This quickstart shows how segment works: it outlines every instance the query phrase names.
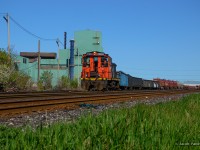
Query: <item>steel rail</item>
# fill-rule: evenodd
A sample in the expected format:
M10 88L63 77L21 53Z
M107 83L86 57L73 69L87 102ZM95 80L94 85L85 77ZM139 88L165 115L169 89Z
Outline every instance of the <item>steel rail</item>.
M59 109L57 108L71 109L79 106L79 104L84 103L109 103L115 101L121 101L139 99L137 98L155 97L169 95L180 94L185 93L198 92L196 91L172 91L168 92L164 91L155 91L157 92L135 93L119 93L91 95L68 96L56 97L48 97L48 99L44 98L36 99L15 100L9 100L1 102L0 103L0 116L6 116L15 114L20 113L38 111L44 110Z
M40 93L24 93L26 94L19 93L7 94L3 94L1 95L0 93L0 101L6 99L10 99L14 98L13 99L19 98L36 97L44 97L55 96L59 96L76 95L91 95L91 94L93 95L98 94L117 93L121 92L119 93L128 93L132 92L137 93L152 93L152 89L151 91L147 90L142 91L136 90L132 91L113 91L99 92L95 91L97 92L91 92L75 91L60 92L54 93L56 92ZM170 92L168 91L161 91L164 92ZM156 89L155 91L157 91Z
M80 94L75 93L71 93L71 95L65 94L61 94L59 93L55 95L54 94L44 95L30 95L16 96L4 97L0 99L0 104L7 103L13 103L29 101L35 101L46 100L46 97L48 97L48 101L49 100L53 99L52 100L56 98L57 99L61 99L70 97L75 96L86 96L88 95L89 97L93 95L101 96L102 95L117 95L115 96L122 95L143 94L147 94L158 93L156 94L163 93L170 93L185 92L183 91L151 91L135 92L136 91L132 92L128 91L129 92L124 92L112 93L114 92L105 93L99 92L101 93L78 93ZM188 92L187 90L186 92Z

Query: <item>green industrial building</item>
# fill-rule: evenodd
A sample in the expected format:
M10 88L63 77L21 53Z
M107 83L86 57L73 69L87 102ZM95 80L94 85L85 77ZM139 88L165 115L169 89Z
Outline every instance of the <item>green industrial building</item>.
M18 65L18 69L26 73L30 76L31 76L33 82L37 83L38 79L38 69L40 74L39 77L45 71L49 71L53 74L53 78L52 85L54 86L57 84L58 80L62 75L67 76L71 79L77 79L79 84L80 84L80 79L82 67L81 59L83 54L87 52L94 51L98 51L103 52L102 43L102 33L98 31L86 30L82 30L84 31L76 31L74 34L74 40L70 40L70 48L59 49L59 53L58 54L54 53L45 53L41 52L40 55L40 65L38 65L38 52L33 53L31 52L22 52L21 51L20 56L17 56L16 61Z

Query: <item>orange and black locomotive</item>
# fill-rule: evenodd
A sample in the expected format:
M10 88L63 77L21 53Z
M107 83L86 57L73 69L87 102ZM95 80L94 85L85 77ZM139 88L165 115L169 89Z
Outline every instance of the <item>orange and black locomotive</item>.
M102 52L99 52L95 51L93 52L89 52L83 55L82 60L82 66L81 81L81 85L83 89L88 90L102 90L107 89L109 90L114 89L118 89L119 87L119 80L120 79L116 78L116 64L112 63L112 59L109 55Z

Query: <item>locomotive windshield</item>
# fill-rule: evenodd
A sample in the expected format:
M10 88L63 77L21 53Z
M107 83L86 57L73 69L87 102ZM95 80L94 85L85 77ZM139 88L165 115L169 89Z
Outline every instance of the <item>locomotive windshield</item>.
M94 62L98 62L98 57L94 57Z
M107 58L103 56L101 58L101 66L106 67L108 67L108 58Z
M90 64L90 57L84 57L83 60L83 65L84 67L88 66L89 68Z

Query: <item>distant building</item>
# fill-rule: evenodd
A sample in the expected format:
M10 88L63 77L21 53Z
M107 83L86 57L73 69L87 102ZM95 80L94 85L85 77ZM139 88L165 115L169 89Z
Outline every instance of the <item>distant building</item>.
M200 85L200 84L182 84L186 86L190 86L199 87Z
M193 86L197 87L198 86L199 88L200 84L200 81L187 81L183 82L183 85L188 86Z
M74 48L73 46L71 51L70 48L62 49L59 50L59 54L53 53L45 53L41 52L40 55L41 60L40 63L40 76L45 71L49 71L53 73L53 81L52 83L54 87L56 85L59 78L64 75L65 76L71 77L71 79L77 79L80 85L80 79L82 67L81 59L83 54L90 51L96 51L103 52L102 43L102 33L98 31L86 30L82 30L84 31L76 31L74 34ZM19 57L18 55L15 61L17 64L18 69L26 73L31 76L32 80L37 83L38 77L38 54L36 51L35 53L29 52L21 52ZM59 63L59 68L58 65L58 61ZM71 52L71 57L70 55Z

